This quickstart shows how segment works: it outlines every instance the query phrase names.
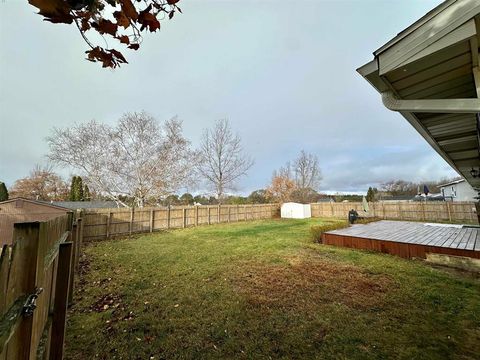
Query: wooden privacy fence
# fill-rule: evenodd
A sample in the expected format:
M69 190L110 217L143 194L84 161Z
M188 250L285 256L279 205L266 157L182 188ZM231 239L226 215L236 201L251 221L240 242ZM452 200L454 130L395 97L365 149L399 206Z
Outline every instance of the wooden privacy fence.
M479 224L476 209L476 203L472 202L375 202L369 204L369 216L375 216L383 219L398 220L427 221L464 222ZM349 202L347 203L317 203L311 204L312 217L330 217L347 218L349 210L354 209L361 215L364 213L362 202Z
M258 204L254 205L209 205L163 208L143 208L129 209L125 208L103 209L88 209L82 215L84 231L83 236L84 241L95 240L100 240L116 236L123 236L138 233L142 233L175 228L183 228L201 225L273 218L279 215L280 205L276 204ZM398 220L459 222L472 223L478 224L478 220L475 203L471 202L377 202L369 204L369 215L385 219ZM346 218L349 210L356 209L360 214L364 211L361 202L350 202L346 203L311 203L312 217L327 217Z
M263 219L269 219L279 215L279 204L256 204L254 205L206 205L182 207L160 208L108 209L93 209L87 210L82 214L84 231L83 236L84 241L105 239L115 236L177 228L183 228L201 225Z
M20 223L14 224L13 245L3 245L0 256L0 360L21 359L62 359L67 305L72 300L74 268L77 264L81 235L81 219L74 225L72 213L48 221Z

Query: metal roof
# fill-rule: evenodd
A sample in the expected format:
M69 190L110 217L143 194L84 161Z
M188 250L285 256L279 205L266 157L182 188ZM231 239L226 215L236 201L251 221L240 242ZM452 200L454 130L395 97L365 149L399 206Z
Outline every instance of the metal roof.
M49 202L38 200L34 200L21 197L16 197L0 202L0 205L18 201L23 201L36 205L40 206L44 206L54 208L60 210L67 211L67 212L71 210L71 209L55 204Z
M480 188L480 178L473 178L470 173L471 167L480 168L478 120L477 115L480 111L480 72L479 67L480 15L480 0L448 0L441 4L383 46L374 53L374 59L357 70L382 96L382 101L387 108L400 112L437 152L460 174L474 187Z
M445 187L451 185L457 184L460 183L465 182L465 179L461 179L453 181L446 183L437 185L439 186L437 187Z
M56 202L52 202L48 204L51 204L56 205L61 207L75 210L80 209L85 209L108 208L118 208L117 204L113 201L58 201Z

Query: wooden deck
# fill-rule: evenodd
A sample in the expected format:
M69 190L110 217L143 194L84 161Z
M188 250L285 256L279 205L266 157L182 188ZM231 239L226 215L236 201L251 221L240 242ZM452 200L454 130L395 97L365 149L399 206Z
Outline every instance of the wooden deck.
M323 235L323 243L328 244L353 248L374 250L409 258L415 257L426 258L426 253L433 253L480 258L480 227L471 227L459 225L435 224L401 221L393 221L384 220L364 225L358 224L347 228L328 232Z

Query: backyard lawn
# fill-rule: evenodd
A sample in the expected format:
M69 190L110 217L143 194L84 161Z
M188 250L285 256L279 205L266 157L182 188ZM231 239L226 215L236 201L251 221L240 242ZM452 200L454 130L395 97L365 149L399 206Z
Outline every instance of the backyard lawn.
M478 359L480 346L480 279L471 274L433 267L420 261L406 260L392 256L332 247L313 243L310 237L310 226L328 221L319 219L303 220L273 220L199 227L100 242L87 246L82 261L82 274L78 280L74 304L69 313L67 332L66 358L74 359L273 359Z

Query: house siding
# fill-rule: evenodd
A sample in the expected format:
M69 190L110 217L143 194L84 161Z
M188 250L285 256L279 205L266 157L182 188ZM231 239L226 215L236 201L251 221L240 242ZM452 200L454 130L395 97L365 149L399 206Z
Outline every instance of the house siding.
M453 202L454 201L476 201L475 197L479 196L478 195L477 191L474 190L471 185L466 182L467 181L462 181L462 182L450 184L441 187L441 192L447 199L451 198Z

